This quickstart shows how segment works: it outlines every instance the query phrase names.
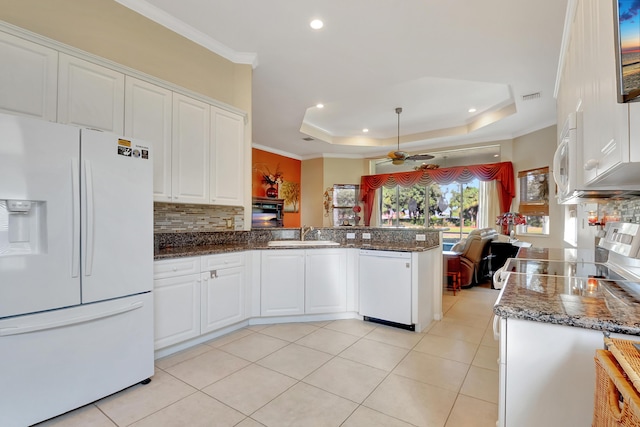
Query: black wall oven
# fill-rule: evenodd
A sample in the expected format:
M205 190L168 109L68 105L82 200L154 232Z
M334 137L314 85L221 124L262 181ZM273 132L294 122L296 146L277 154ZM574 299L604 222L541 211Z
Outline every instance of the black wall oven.
M254 197L252 205L252 228L270 228L283 227L284 203L284 199L277 199Z

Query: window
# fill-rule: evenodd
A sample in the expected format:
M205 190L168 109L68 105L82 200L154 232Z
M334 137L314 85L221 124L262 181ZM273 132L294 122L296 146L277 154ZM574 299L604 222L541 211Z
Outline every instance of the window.
M466 184L454 183L445 185L433 184L426 186L416 185L412 187L405 187L381 188L380 207L380 226L405 227L446 227L450 230L443 232L443 241L447 249L462 238L467 236L469 232L477 227L477 218L479 202L479 180L474 180Z
M333 223L335 226L350 225L358 225L360 220L359 211L359 207L354 210L354 207L358 205L357 200L359 186L352 184L335 184L333 187L332 204L333 202Z
M429 188L429 226L447 227L450 230L443 232L443 243L447 246L454 243L467 236L472 230L478 228L477 219L479 203L479 181L475 179L468 183L432 184Z
M423 227L425 224L425 199L426 187L417 185L412 187L402 187L398 186L391 188L382 187L381 208L380 214L381 222L381 226L388 226Z
M540 168L518 172L518 178L520 190L520 196L519 213L526 217L527 222L518 233L535 234L545 235L549 233L549 167Z

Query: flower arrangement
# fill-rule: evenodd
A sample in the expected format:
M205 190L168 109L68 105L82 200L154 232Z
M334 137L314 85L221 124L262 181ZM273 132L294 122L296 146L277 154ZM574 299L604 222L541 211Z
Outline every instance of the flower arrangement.
M498 216L496 221L496 225L500 225L502 228L502 234L509 234L515 225L526 225L527 223L526 217L519 213L513 212L507 212Z
M276 167L275 172L272 173L269 167L265 166L261 173L265 182L271 185L279 184L283 182L283 175L279 168L279 163Z

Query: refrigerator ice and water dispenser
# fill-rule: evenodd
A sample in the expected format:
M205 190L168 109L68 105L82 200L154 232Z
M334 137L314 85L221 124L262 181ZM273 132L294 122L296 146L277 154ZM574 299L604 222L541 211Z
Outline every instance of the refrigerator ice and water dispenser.
M46 229L45 210L46 202L42 201L20 200L0 200L0 256L35 254L46 252Z

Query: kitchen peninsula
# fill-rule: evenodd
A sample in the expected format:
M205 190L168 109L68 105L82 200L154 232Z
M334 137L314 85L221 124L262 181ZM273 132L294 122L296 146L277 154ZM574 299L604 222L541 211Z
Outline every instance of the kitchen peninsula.
M401 254L403 261L394 264L405 279L387 280L381 285L393 289L405 288L400 305L410 320L405 326L421 332L432 320L442 319L442 258L441 231L433 229L349 227L315 229L305 237L305 244L300 246L300 229L280 229L207 233L155 233L154 289L156 313L155 330L156 359L252 324L262 324L359 318L361 292L372 284L362 282L360 271L361 248L375 254ZM278 247L269 246L269 241L292 242Z
M640 340L640 304L626 291L624 282L587 277L594 264L577 260L575 250L554 250L522 248L517 258L528 264L521 273L510 271L494 307L494 334L500 338L500 388L499 415L501 427L590 425L592 420L595 383L594 355L596 349L603 348L603 333L610 333L612 337Z

